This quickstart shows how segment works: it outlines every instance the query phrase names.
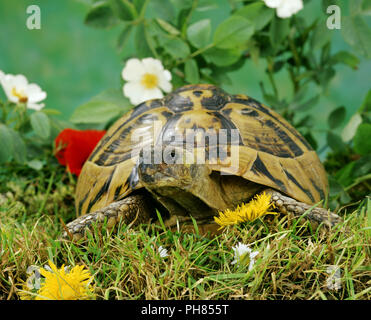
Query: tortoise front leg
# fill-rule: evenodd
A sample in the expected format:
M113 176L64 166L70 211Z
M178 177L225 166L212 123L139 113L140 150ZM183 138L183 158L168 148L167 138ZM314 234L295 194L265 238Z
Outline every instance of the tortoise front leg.
M149 222L150 218L150 209L143 195L135 195L126 197L122 200L112 203L108 206L94 212L83 215L74 220L66 225L67 230L63 234L63 238L67 239L72 237L72 240L77 240L83 237L87 228L91 228L93 223L103 224L106 217L107 219L107 228L111 229L121 220L126 223L133 223L133 225Z
M271 200L274 204L276 209L282 213L290 213L296 217L300 217L308 210L312 207L312 206L289 197L284 195L277 191L272 189L266 189L264 192L271 195ZM319 207L315 207L306 214L305 217L318 225L322 223L328 227L332 227L341 222L342 222L342 218L336 214L328 210Z

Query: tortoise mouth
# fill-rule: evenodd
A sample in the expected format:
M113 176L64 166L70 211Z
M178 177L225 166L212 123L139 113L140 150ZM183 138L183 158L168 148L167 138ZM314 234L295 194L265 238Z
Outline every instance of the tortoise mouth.
M155 198L168 212L168 216L180 216L191 220L191 216L197 220L201 221L206 220L213 220L213 216L217 214L213 208L211 208L204 202L199 198L191 193L184 190L178 187L168 186L164 186L151 191Z

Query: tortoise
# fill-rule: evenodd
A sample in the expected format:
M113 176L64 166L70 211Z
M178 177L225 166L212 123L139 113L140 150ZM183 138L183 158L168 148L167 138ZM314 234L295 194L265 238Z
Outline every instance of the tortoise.
M215 231L218 226L213 218L220 211L231 209L263 192L271 195L270 200L279 212L299 216L303 215L311 221L331 227L342 220L339 216L318 206L308 210L326 197L328 186L326 173L316 153L300 133L275 111L246 95L230 95L220 88L209 84L186 85L162 98L143 102L115 122L95 148L84 165L77 183L75 205L78 218L67 224L64 235L79 239L94 222L102 225L105 220L107 228L112 228L119 220L132 225L156 220L158 212L167 226L192 225L192 217L196 220L201 232Z

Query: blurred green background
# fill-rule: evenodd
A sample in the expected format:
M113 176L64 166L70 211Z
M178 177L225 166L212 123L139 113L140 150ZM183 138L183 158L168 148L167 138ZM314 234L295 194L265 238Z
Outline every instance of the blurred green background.
M121 88L121 71L124 65L123 58L132 55L132 42L120 53L116 47L117 38L121 30L119 26L108 30L96 29L84 25L83 21L89 7L89 0L75 0L22 0L10 1L0 0L0 69L6 73L23 74L32 82L39 84L47 93L46 106L61 111L60 119L68 119L75 108L107 88ZM361 58L359 69L355 71L345 66L337 66L337 75L330 85L330 89L327 95L323 94L317 106L309 111L316 116L318 129L325 128L327 115L337 106L344 105L347 110L347 120L357 110L370 87L371 62ZM264 72L265 66L262 60L257 66L248 60L242 69L229 74L233 82L222 86L231 93L244 93L264 102L258 81L263 81L267 89L270 89L267 77ZM191 20L195 21L205 18L212 19L213 30L229 14L230 6L228 0L208 1L209 5L195 12ZM26 8L32 4L40 5L41 13L41 30L28 30L26 26L27 13ZM321 1L315 0L306 5L305 13L302 10L299 14L310 21L320 15ZM287 75L283 70L277 76L280 91L283 97L292 93ZM343 41L339 30L333 30L334 43L333 50L349 49L348 45ZM162 16L171 14L171 6L162 5L163 12L155 12L148 7L149 14ZM151 0L157 2L170 4L168 0ZM342 8L342 15L347 14L347 8ZM321 132L314 134L321 138Z

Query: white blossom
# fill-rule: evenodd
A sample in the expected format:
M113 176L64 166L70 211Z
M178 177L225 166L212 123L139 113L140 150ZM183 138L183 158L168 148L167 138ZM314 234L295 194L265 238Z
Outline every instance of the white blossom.
M167 249L162 247L161 245L158 249L159 254L161 258L164 258L168 256Z
M164 248L161 246L158 247L158 252L161 258L164 258L168 256L168 252L166 248ZM151 246L151 247L154 251L154 246L152 245Z
M234 255L235 253L234 259L231 264L236 264L236 263L240 265L247 264L247 262L249 262L249 266L248 270L251 270L255 262L255 258L258 254L260 252L256 251L252 251L248 245L242 244L240 241L236 246L231 248L234 250Z
M33 83L29 83L25 76L20 74L16 75L8 74L4 74L0 69L0 82L9 101L16 103L25 103L28 108L36 110L41 110L44 106L44 104L39 102L45 99L47 95L37 84Z
M283 18L288 18L300 11L303 7L303 1L301 0L263 0L266 5L271 8L276 8L276 12L278 17Z
M140 60L136 58L133 58L128 60L122 72L122 77L126 82L123 87L123 92L126 97L128 97L132 104L136 105L147 100L161 98L163 97L163 92L169 92L172 90L172 86L170 82L172 78L171 73L167 70L165 70L160 60L152 58L147 58Z

